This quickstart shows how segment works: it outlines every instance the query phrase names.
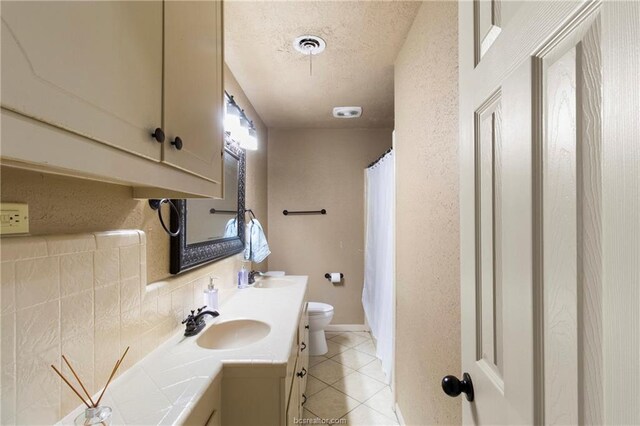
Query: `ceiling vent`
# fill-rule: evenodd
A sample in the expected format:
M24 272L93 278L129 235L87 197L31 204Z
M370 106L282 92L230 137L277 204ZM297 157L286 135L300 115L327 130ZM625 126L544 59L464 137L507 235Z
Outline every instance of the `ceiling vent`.
M294 48L301 53L305 55L316 55L324 51L326 46L325 41L321 38L317 36L311 35L303 35L296 38L293 43Z
M336 118L357 118L361 117L362 113L362 107L349 106L347 107L337 107L333 108L333 116Z

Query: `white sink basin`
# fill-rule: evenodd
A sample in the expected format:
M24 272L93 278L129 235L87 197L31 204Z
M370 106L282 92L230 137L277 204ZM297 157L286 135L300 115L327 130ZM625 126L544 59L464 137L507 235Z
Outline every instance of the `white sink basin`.
M281 288L291 286L296 282L292 280L284 278L263 278L256 282L254 288Z
M214 325L205 330L197 339L197 344L201 347L208 349L215 349L219 350L240 348L259 341L268 335L271 327L268 324L261 321L246 319L225 321Z

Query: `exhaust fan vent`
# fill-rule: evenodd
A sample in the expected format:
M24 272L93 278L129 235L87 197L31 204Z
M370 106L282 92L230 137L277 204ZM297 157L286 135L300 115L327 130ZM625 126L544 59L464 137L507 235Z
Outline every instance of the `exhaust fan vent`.
M333 116L336 118L357 118L361 117L362 113L362 107L349 106L347 107L337 107L333 108Z
M320 53L325 49L326 45L325 41L321 38L317 36L311 35L303 35L296 38L293 43L294 48L301 53L305 55L316 55Z

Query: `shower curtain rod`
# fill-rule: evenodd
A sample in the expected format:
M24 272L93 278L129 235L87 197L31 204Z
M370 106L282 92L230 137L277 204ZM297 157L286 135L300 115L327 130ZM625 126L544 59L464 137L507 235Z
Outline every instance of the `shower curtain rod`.
M392 147L388 149L374 161L367 166L367 168L370 168L376 164L380 161L389 153L393 150L393 147Z

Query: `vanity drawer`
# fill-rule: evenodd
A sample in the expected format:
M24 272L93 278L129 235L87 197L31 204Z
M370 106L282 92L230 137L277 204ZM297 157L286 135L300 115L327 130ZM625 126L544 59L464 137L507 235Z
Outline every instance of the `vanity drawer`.
M287 426L291 426L297 424L301 416L301 412L302 410L301 405L299 385L300 380L294 374L291 387L287 405L286 416ZM295 365L295 373L300 369L299 357Z
M298 330L298 344L302 343L304 341L308 346L308 338L305 338L305 331L308 336L309 327L308 310L308 302L304 302L299 321Z
M284 381L285 391L285 397L284 401L288 401L290 394L293 381L295 374L296 364L298 356L299 345L296 338L294 341L291 347L290 353L287 365L286 372L286 376Z
M285 384L285 401L289 401L292 390L292 386L298 381L295 381L295 373L303 367L308 371L308 355L309 351L308 344L308 326L307 303L305 302L303 306L299 321L297 335L291 347L286 373ZM304 355L306 355L306 359L303 358Z
M310 354L309 343L309 329L303 329L302 339L299 356L298 357L298 369L308 371L309 369L309 358ZM300 392L304 393L306 389L307 375L302 378L300 385Z

